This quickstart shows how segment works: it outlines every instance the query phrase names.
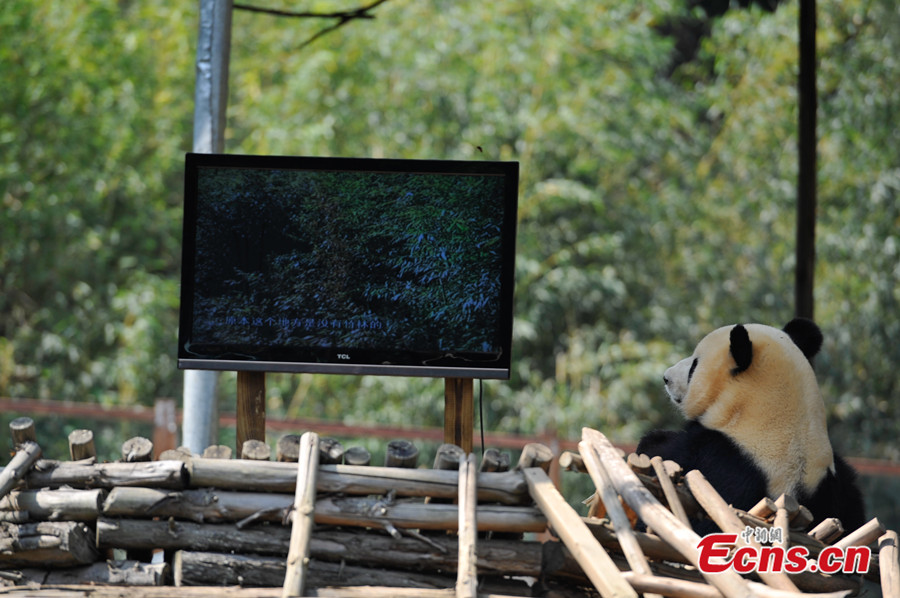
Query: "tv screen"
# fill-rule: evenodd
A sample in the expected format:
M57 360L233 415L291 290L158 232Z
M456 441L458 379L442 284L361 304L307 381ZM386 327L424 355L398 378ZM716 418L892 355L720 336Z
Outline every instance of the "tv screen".
M183 254L178 363L181 369L243 370L507 379L510 370L518 177L517 162L457 161L190 154L186 155Z

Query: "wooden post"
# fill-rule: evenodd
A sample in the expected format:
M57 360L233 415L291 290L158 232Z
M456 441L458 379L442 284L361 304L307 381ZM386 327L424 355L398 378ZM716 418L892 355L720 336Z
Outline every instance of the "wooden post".
M157 456L161 455L164 451L176 449L177 443L176 435L177 431L176 405L174 399L156 399L154 406L154 426L152 442L155 452Z
M27 441L36 442L36 435L34 421L28 417L20 417L13 420L9 425L14 448Z
M96 458L96 451L93 434L92 430L82 429L78 429L71 432L68 437L69 447L69 453L72 460L81 460L91 458Z
M237 375L236 442L236 457L241 458L243 445L246 440L259 440L265 442L266 386L264 372L252 372L238 371Z
M474 410L473 399L473 380L468 378L445 378L445 385L444 443L457 445L467 454L473 451Z

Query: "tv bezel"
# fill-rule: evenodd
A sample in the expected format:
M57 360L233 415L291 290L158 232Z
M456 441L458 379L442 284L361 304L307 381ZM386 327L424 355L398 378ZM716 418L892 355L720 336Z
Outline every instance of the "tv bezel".
M506 379L510 377L512 341L519 164L514 161L480 161L293 156L188 153L185 158L183 235L177 365L179 369L289 373L308 373L453 378ZM501 345L500 356L482 363L444 354L440 365L413 362L367 363L339 360L338 354L354 354L338 348L334 349L333 360L283 359L279 356L278 360L232 359L191 355L187 349L192 337L194 304L196 243L198 215L198 174L202 168L232 168L258 170L303 170L373 172L449 175L453 174L502 176L504 180L503 195L503 217L501 231L501 254L502 264L498 329Z

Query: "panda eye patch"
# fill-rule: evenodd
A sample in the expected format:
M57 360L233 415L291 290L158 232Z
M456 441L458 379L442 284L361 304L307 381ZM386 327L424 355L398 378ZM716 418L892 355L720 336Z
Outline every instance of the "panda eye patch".
M694 373L695 370L698 364L698 358L695 358L693 361L689 370L688 377L688 382L690 382Z

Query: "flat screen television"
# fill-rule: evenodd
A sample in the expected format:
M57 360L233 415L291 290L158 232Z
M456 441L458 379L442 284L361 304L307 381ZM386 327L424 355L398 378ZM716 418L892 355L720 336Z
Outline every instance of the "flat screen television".
M507 379L510 372L518 179L517 162L422 160L192 154L186 155L182 275L178 356L178 368L193 369Z

